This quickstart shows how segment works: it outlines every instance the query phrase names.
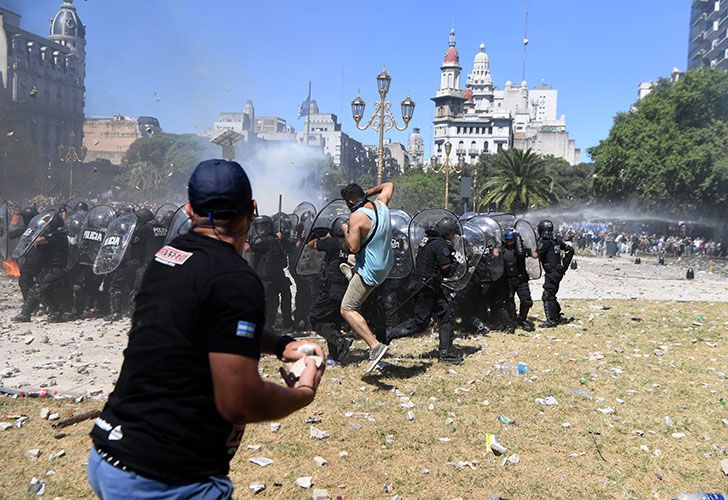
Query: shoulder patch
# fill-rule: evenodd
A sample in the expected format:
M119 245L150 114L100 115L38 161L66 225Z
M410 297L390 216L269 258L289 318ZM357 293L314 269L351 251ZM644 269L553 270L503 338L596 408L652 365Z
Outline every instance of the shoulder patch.
M184 264L193 254L190 252L185 252L170 246L163 246L155 255L155 261L172 267Z
M240 337L251 339L254 339L255 325L254 323L243 321L238 321L237 326L236 335Z

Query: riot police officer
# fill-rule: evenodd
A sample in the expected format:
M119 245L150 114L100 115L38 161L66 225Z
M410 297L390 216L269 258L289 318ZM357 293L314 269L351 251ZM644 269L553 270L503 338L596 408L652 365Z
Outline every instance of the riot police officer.
M558 292L561 280L573 257L574 251L572 247L568 245L559 237L554 236L554 224L549 220L542 220L537 226L539 238L537 251L545 273L544 289L542 297L546 321L539 326L543 328L551 328L570 321L561 314L561 309L556 296ZM565 254L562 261L562 250Z
M533 305L529 285L529 277L526 267L526 256L531 255L536 256L535 251L525 247L519 234L512 228L507 228L503 233L503 246L501 250L504 264L504 274L508 283L509 291L506 306L511 322L516 324L526 331L530 332L534 330L534 324L528 321L528 311ZM515 297L517 293L520 303L518 315L516 317Z
M418 253L412 278L407 291L414 296L415 305L412 318L387 331L387 343L394 339L423 332L429 324L433 315L439 324L439 338L438 361L459 364L464 360L452 350L453 334L452 330L453 316L453 306L446 290L442 285L442 280L456 272L458 264L452 242L455 235L459 234L459 226L456 220L449 218L443 218L432 228L426 230L426 238Z
M33 246L24 256L19 262L20 272L18 282L24 301L28 292L35 282L41 268L41 264L37 253L37 249ZM19 214L22 225L9 230L8 234L8 238L12 240L21 237L32 220L39 213L34 205L22 209Z
M287 256L280 239L277 235L273 236L273 220L268 216L258 216L253 223L254 237L250 244L254 256L256 271L263 284L266 297L266 323L272 327L276 322L279 303L281 308L282 320L281 326L285 329L291 328L293 324L292 318L290 282L283 272L287 265Z
M353 342L352 338L345 337L340 333L344 323L340 313L340 305L349 283L338 267L347 260L348 255L344 248L343 217L337 217L331 225L331 230L322 235L316 235L306 244L311 248L315 249L324 254L324 258L319 275L319 294L310 310L310 323L317 334L326 339L330 358L337 361L342 360L348 352Z
M62 321L62 305L60 290L65 276L68 257L68 239L64 229L63 219L56 213L52 218L43 232L36 240L34 244L37 251L39 267L36 279L26 294L21 311L13 320L19 322L29 322L41 301L48 307L49 315L49 321Z

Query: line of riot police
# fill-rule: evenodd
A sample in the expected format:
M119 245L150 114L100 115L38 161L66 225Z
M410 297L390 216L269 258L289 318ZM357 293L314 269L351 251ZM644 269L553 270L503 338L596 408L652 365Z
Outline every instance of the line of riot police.
M425 210L413 217L401 210L391 209L392 247L396 262L387 280L366 300L364 313L380 343L424 332L433 320L439 328L438 360L459 364L463 358L453 349L454 328L466 334L485 334L494 329L512 333L518 328L533 332L535 328L528 315L533 303L528 282L540 278L543 266L545 277L543 298L546 320L541 327L552 327L566 321L555 296L574 250L554 235L550 220L538 224L538 237L529 223L510 214L485 214L467 213L459 217L444 209ZM103 206L90 207L89 200L78 199L39 214L29 208L21 211L22 224L5 232L7 238L21 237L13 255L20 263L21 273L19 281L25 302L16 321L28 321L42 303L46 306L51 322L99 316L114 322L128 312L149 262L160 247L189 230L190 223L183 207L165 204L155 212ZM255 217L243 256L251 263L263 283L266 296L266 325L286 331L314 331L327 340L331 359L343 359L353 342L338 309L353 268L343 241L342 227L351 212L343 200L335 200L318 212L312 203L302 202L293 212ZM291 296L291 277L295 284L295 296Z
M10 240L19 239L12 253L20 268L19 284L23 295L23 306L14 321L27 322L42 308L46 308L50 322L68 321L88 317L102 317L110 321L118 321L129 311L147 264L165 241L176 206L167 204L159 208L156 214L145 208L134 211L130 208L115 210L108 206L92 206L89 200L81 198L68 201L59 207L51 207L40 213L33 207L22 208L12 222L7 205L0 217L0 247L10 249Z

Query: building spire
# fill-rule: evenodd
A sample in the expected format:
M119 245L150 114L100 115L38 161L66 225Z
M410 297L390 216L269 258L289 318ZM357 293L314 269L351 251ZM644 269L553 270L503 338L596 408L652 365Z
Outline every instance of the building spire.
M456 44L455 39L455 27L451 28L449 38L449 47L455 47Z

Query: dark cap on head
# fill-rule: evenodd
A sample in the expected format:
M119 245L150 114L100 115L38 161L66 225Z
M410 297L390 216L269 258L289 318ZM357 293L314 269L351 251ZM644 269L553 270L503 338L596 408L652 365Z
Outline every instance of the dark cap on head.
M211 214L213 218L225 219L234 217L243 213L249 209L252 198L252 189L248 178L242 166L236 162L220 159L211 159L199 163L192 174L188 186L188 193L189 201L194 212L202 217Z

